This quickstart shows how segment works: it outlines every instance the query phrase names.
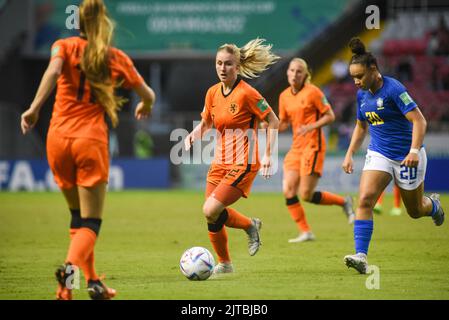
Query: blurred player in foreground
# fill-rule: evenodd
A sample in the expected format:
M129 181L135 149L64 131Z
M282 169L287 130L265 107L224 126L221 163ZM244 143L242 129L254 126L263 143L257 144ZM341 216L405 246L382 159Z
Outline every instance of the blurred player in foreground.
M30 131L37 123L40 109L55 87L57 87L56 98L47 138L47 158L56 182L64 195L71 213L70 235L71 241L65 262L55 271L58 283L57 300L72 300L72 288L70 282L78 267L82 269L87 282L89 295L93 299L110 299L116 295L116 291L104 285L96 273L94 266L94 247L100 230L109 171L108 138L108 129L104 117L106 112L114 128L118 123L117 112L126 100L114 95L114 90L121 82L125 87L134 89L142 100L136 108L135 115L138 120L150 116L155 97L153 90L147 86L130 59L125 53L111 46L114 26L108 15L103 0L84 0L80 7L80 36L56 41L52 46L50 63L44 74L36 95L28 110L23 113L21 119L21 127L24 134Z

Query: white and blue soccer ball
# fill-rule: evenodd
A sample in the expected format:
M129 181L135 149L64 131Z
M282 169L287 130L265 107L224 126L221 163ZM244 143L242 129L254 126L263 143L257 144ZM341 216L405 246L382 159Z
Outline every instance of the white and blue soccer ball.
M187 277L190 280L205 280L209 278L213 272L214 267L215 263L214 259L210 251L203 247L193 247L186 250L182 255L180 261L180 269L183 275Z

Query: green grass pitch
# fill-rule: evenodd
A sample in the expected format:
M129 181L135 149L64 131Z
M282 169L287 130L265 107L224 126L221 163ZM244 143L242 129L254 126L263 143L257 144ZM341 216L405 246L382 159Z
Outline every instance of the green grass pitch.
M287 211L281 194L255 193L248 199L242 199L234 207L246 215L260 217L263 222L261 236L263 245L255 257L248 256L246 235L242 230L228 229L230 251L236 272L231 275L205 281L189 281L179 272L179 259L184 250L193 246L204 246L213 252L208 237L206 223L201 211L204 193L179 191L129 191L108 193L102 229L96 248L96 264L98 273L106 275L105 283L118 290L118 299L305 299L449 299L449 220L442 227L435 227L430 217L414 220L405 215L394 217L385 213L375 216L374 232L369 254L369 263L379 267L380 289L370 289L365 286L369 275L359 275L354 269L348 270L343 263L343 255L353 253L353 233L340 208L305 204L308 219L317 238L315 242L291 245L286 241L298 233ZM56 267L63 262L68 246L69 213L61 193L0 193L0 299L54 299L56 284L53 273ZM88 299L83 280L80 289L74 292L74 299ZM387 195L384 204L385 212L391 207L392 197ZM442 197L443 206L449 211L449 194Z

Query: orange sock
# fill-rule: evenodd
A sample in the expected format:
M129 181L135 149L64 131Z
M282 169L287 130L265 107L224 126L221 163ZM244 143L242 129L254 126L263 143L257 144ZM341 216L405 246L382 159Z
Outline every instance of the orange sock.
M90 228L86 228L82 227L76 232L71 241L66 261L80 267L86 263L87 258L93 251L96 239L96 233L92 230Z
M229 253L228 244L228 239L227 232L225 226L223 226L221 230L217 232L213 232L209 231L209 237L213 247L218 257L218 261L222 263L225 262L229 262L231 261Z
M228 213L228 218L226 221L225 225L228 227L240 229L248 229L251 225L252 224L251 219L247 217L235 210L231 208L226 208L226 209Z
M385 192L382 192L377 201L377 204L382 205L384 196L385 194Z
M306 219L305 212L302 206L299 202L289 205L287 205L288 211L289 211L292 218L295 222L297 225L298 229L302 232L309 232L310 228L308 224Z
M96 273L94 263L94 250L92 250L92 251L88 257L87 258L82 268L86 281L93 280L98 280L99 278L97 274Z
M86 281L92 280L96 280L99 278L97 274L96 273L94 265L94 250L92 250L92 251L87 258L85 262L78 266L82 269L82 270L84 274ZM70 228L70 239L72 240L79 228Z
M336 205L343 206L345 202L345 201L344 197L328 192L324 191L318 191L314 193L314 194L311 201L313 203L323 205Z
M394 202L394 207L396 208L400 208L401 204L401 196L399 186L398 188L395 184L393 188Z

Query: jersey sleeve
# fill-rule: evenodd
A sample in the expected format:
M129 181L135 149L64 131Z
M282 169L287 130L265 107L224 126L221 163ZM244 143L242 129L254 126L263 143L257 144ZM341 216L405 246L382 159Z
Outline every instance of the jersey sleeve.
M290 122L286 107L286 100L283 94L282 93L279 97L279 117L280 121L283 121Z
M125 88L134 88L139 86L144 83L144 80L140 74L135 67L133 62L122 50L116 50L116 62L119 66L118 70L120 70L120 74L124 82L123 84Z
M212 120L211 116L211 112L210 112L212 104L212 94L211 89L209 89L206 94L204 107L202 112L201 113L201 118L207 122L208 122Z
M247 107L249 108L250 112L256 115L260 120L264 120L266 116L270 113L272 109L267 102L259 92L253 88L250 88L246 93L246 99Z
M393 85L390 93L393 100L399 109L404 115L417 107L417 105L410 95L409 94L404 86L399 83L398 84L394 86Z
M318 110L320 114L324 114L326 112L331 109L331 106L323 92L320 89L316 88L313 92L313 97L312 97L314 105Z
M63 39L60 39L53 43L52 47L51 48L51 56L50 60L52 60L56 58L61 58L64 60L66 60L66 50L65 43Z
M365 121L366 120L363 115L361 111L361 101L362 95L360 91L358 91L357 94L357 120L361 121Z

